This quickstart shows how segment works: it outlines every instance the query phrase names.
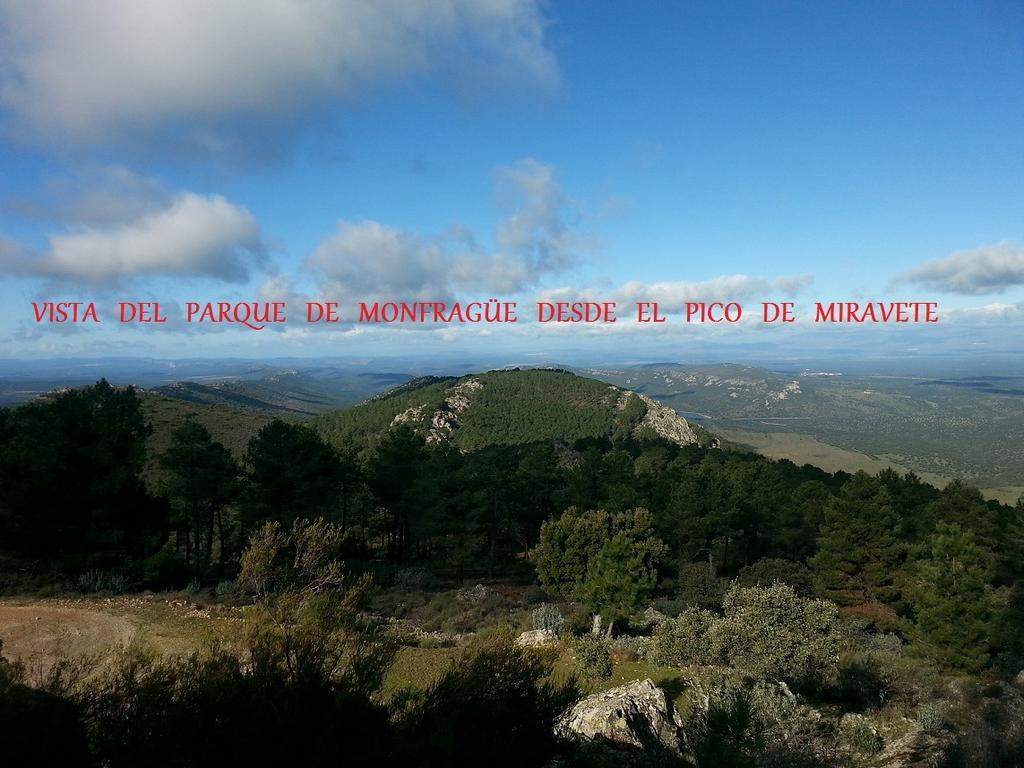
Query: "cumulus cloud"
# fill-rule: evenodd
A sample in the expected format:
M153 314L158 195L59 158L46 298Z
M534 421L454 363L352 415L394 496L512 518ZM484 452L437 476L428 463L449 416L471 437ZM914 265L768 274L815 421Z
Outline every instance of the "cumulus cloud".
M0 201L0 210L20 217L77 226L110 226L127 222L168 205L172 199L172 192L162 180L141 175L122 165L94 165L80 168L66 176L50 176L43 179L38 195L26 195Z
M23 138L84 145L159 132L189 131L189 142L215 153L239 135L225 130L225 121L257 117L261 125L331 106L374 84L419 73L442 73L462 87L480 87L482 80L523 81L550 85L557 81L557 65L543 38L545 23L539 0L254 0L176 0L100 0L84 3L68 0L0 3L0 107L8 113L10 127Z
M140 276L209 277L231 282L241 282L248 278L251 268L265 260L266 252L257 223L249 211L219 196L205 196L190 192L180 192L162 207L109 227L78 226L68 233L48 235L49 246L43 253L30 255L23 249L13 253L0 253L8 272L22 276L81 281L95 285L109 284Z
M664 311L679 311L687 302L698 301L715 302L740 301L763 296L774 296L782 298L791 298L813 282L813 276L808 274L789 276L772 279L757 278L741 274L718 277L710 280L694 282L678 281L647 283L632 281L625 284L614 292L619 302L658 302Z
M982 295L1000 293L1013 286L1024 285L1024 247L1009 241L1004 241L996 244L980 246L972 250L956 252L944 258L928 261L904 274L899 281L918 285L933 290L964 295Z
M524 160L512 166L499 169L496 175L501 196L510 210L497 229L495 250L483 249L469 228L456 224L440 235L427 237L394 229L375 221L344 221L317 247L306 263L325 279L325 290L335 295L415 300L447 300L461 291L485 291L506 296L536 285L544 276L562 271L575 263L581 252L594 243L579 233L574 206L557 184L552 168L534 160Z

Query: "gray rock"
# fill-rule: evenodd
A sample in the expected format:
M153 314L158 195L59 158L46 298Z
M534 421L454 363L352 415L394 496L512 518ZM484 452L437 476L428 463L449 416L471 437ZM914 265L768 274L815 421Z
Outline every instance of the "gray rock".
M558 638L554 631L546 629L538 629L524 632L516 639L516 644L522 647L543 647L557 644Z
M591 695L577 703L558 719L555 729L557 735L568 740L582 742L600 742L646 750L667 750L675 754L681 754L681 741L679 727L665 694L650 679L634 681L619 687Z
M648 606L645 610L642 617L643 622L643 626L649 629L655 629L669 619L669 617L652 606Z

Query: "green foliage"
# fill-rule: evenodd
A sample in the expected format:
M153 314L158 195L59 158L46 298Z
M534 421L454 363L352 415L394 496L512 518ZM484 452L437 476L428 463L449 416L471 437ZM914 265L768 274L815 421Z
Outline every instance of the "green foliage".
M142 478L149 432L134 388L116 389L103 380L95 385L42 398L12 411L0 409L0 546L9 553L30 560L48 562L73 572L94 568L130 568L159 548L165 538L166 508L148 492Z
M555 749L554 720L578 695L572 682L560 687L548 682L552 669L552 658L548 655L516 646L508 632L500 632L483 639L467 650L434 685L402 714L398 722L395 742L399 765L430 767L473 765L484 759L491 766L542 766Z
M330 516L339 500L342 471L339 456L308 427L275 420L261 429L249 444L244 460L248 481L243 499L247 520L253 522L271 520L289 526L299 517Z
M677 580L677 594L679 603L684 606L690 606L717 610L721 608L722 601L729 585L727 580L716 576L710 563L694 563L686 562L679 565Z
M627 617L650 594L657 582L656 563L665 553L665 546L653 533L653 523L650 513L643 509L633 509L618 513L596 510L583 512L571 507L559 518L546 523L541 527L540 542L532 554L540 581L547 589L565 598L582 600L602 615L609 625L609 632L614 621Z
M737 583L744 586L769 586L775 583L781 583L792 587L795 592L802 597L808 597L814 594L812 575L810 569L801 563L778 558L764 558L749 566L744 567L738 574Z
M158 460L164 474L164 495L168 498L172 512L171 523L184 539L186 562L202 572L212 565L215 530L219 536L222 558L228 545L222 509L236 497L240 470L236 461L225 447L212 439L208 430L197 422L187 421L172 431L171 444Z
M948 668L976 671L984 667L989 659L988 643L991 631L992 609L990 582L993 568L993 556L976 543L973 533L955 524L939 523L935 533L927 540L925 552L914 564L911 597L916 623L912 631L911 652L929 657Z
M699 768L739 768L750 765L757 755L763 751L765 744L764 724L756 710L751 692L743 689L731 689L709 697L708 704L696 717L692 718L687 731L692 734L693 751Z
M840 720L839 735L842 743L855 752L864 755L873 755L880 751L884 745L884 740L876 728L863 718L857 715L847 715Z
M534 629L550 631L560 636L565 631L567 622L561 612L555 604L545 603L532 611L531 616L532 622Z
M91 593L100 592L109 592L116 595L124 593L127 585L127 581L124 575L120 573L94 570L89 570L79 575L76 581L76 585L80 591Z
M825 517L818 543L819 551L811 561L818 593L842 605L853 605L875 601L896 604L899 600L897 577L903 559L905 547L895 536L899 519L887 491L865 473L858 473L843 486L838 497L831 499L825 511Z
M775 584L767 588L734 586L727 594L723 605L724 616L712 624L709 632L712 645L720 656L735 666L753 671L767 678L806 687L815 687L836 677L841 638L838 611L835 605L825 601L802 599L790 586Z
M655 629L653 656L657 663L669 666L683 666L694 663L701 664L710 664L716 662L715 651L712 645L710 631L712 626L719 618L707 609L691 608L684 611L676 618L666 620Z
M593 680L601 680L611 676L613 667L608 640L600 636L587 633L572 638L570 642L572 650L581 673L586 678Z

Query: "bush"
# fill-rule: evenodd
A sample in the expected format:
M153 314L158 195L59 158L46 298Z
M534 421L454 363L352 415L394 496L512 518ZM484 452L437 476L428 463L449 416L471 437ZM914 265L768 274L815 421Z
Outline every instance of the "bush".
M249 601L249 595L245 589L235 580L226 580L218 582L216 586L214 593L217 600L231 604L243 603Z
M855 752L865 755L873 755L880 751L884 745L884 740L877 730L861 716L847 714L841 719L839 727L839 736L842 743Z
M573 639L572 646L579 667L584 677L594 680L604 679L611 676L613 668L608 641L601 637L591 634L585 634Z
M775 584L768 588L734 586L727 594L723 604L725 616L710 623L708 635L712 652L735 666L747 669L765 677L804 687L811 687L836 679L841 639L838 612L835 605L826 601L802 599L789 585Z
M517 647L508 633L499 633L476 643L424 694L407 699L405 711L400 714L395 743L398 750L397 765L413 767L431 767L477 765L483 762L491 766L540 766L546 764L555 749L554 724L557 717L578 696L574 686L557 687L546 681L552 672L552 660L542 654Z
M922 729L929 731L938 731L943 729L948 722L944 708L940 703L934 702L925 702L918 707L915 714L915 719Z
M873 633L868 636L864 643L865 649L871 652L889 653L898 655L903 652L904 644L902 638L893 633Z
M76 584L80 591L89 593L100 592L109 592L116 595L124 594L128 582L124 575L119 573L90 570L79 575Z
M884 677L882 668L873 654L847 653L840 658L836 688L836 696L846 709L858 712L878 709L888 700L890 692L890 682Z
M562 614L555 604L545 603L531 612L533 627L538 630L545 630L553 632L557 635L561 635L564 631L566 626L566 621Z
M693 663L710 664L715 660L709 639L709 629L718 618L709 611L697 608L689 608L676 618L665 621L655 630L653 644L653 659L660 664L670 666L682 666Z

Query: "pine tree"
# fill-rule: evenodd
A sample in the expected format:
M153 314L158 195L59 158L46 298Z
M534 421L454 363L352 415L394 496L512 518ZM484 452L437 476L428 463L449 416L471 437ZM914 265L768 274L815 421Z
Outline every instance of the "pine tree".
M827 506L818 542L818 552L811 561L818 593L842 605L857 605L872 602L882 602L894 606L899 603L899 570L905 549L895 534L899 518L892 506L889 494L876 480L861 471L849 480Z
M991 627L991 591L989 584L993 569L992 554L978 545L973 533L953 524L940 523L927 543L926 554L914 564L911 592L912 605L916 621L911 637L911 649L916 653L934 660L944 667L976 672L988 664Z

